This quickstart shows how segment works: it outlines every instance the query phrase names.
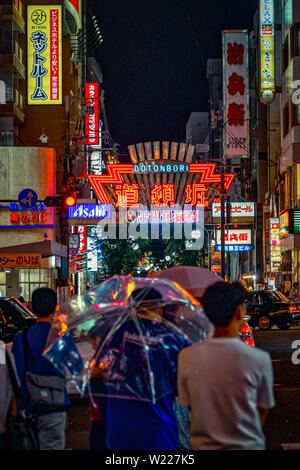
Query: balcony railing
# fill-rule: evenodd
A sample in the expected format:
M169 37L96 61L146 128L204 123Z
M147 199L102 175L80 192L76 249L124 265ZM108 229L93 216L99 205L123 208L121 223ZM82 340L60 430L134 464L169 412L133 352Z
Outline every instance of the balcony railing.
M13 18L18 27L19 32L21 33L25 33L25 21L23 15L23 6L22 2L18 1L18 2L14 1L14 4L0 5L0 18L6 19L11 18ZM7 0L7 3L9 3L9 0Z

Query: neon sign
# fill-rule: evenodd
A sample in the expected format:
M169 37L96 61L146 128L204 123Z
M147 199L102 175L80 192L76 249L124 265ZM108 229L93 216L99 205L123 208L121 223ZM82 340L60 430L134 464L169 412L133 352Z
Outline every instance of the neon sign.
M261 99L262 103L267 104L271 103L275 97L275 38L274 15L274 0L260 0L260 52L261 58L260 83Z
M108 175L88 175L88 179L97 197L102 204L110 204L110 199L104 185L115 185L115 193L117 197L116 207L123 207L136 206L140 204L139 196L140 190L143 189L143 185L125 183L123 179L122 175L134 175L134 164L111 164L107 166ZM208 206L208 202L206 197L210 184L217 183L220 189L221 177L220 173L215 173L216 164L210 163L191 163L189 166L189 174L199 175L199 182L192 184L187 184L185 188L185 204ZM175 203L175 185L171 184L154 185L151 190L150 199L151 203L161 207L168 204L171 205ZM228 172L225 176L225 182L224 186L227 191L236 175Z
M156 163L148 163L134 164L134 173L141 174L145 174L154 173L152 174L161 173L188 173L190 165L188 164L177 163L173 163L168 163L160 164Z
M253 250L253 245L225 245L225 252L248 252ZM221 245L217 245L214 247L215 251L219 252L222 251Z
M141 210L137 211L136 218L132 220L138 224L149 224L158 223L156 224L165 223L173 224L180 223L196 223L200 222L200 210L183 209L185 210Z
M87 138L86 145L99 145L99 88L98 83L85 83L85 90L86 106L93 108L93 114L85 115L85 133Z
M75 204L77 205L68 208L68 219L96 219L111 218L111 205L93 204Z

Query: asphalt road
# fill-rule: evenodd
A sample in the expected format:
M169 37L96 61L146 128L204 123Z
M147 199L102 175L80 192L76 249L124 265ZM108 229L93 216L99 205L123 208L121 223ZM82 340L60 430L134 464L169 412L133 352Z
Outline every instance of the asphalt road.
M264 332L257 329L253 330L256 346L269 352L271 355L273 363L276 405L270 412L265 425L265 431L267 438L267 448L271 450L283 450L282 444L287 444L292 445L299 444L300 449L300 364L296 365L292 363L292 354L296 351L292 347L293 342L299 340L299 363L300 361L300 327L294 327L286 331L279 330L275 326L271 330ZM67 448L77 450L83 450L88 449L88 444L90 424L88 407L88 403L86 399L81 399L74 396L72 399L72 408L69 414L69 424L67 432Z
M272 358L274 374L274 382L276 405L269 413L265 427L268 448L272 450L283 449L282 444L287 444L291 445L299 444L300 449L300 365L293 364L292 359L293 352L296 357L296 350L292 346L295 341L299 340L299 360L300 358L300 327L293 327L286 331L279 330L274 326L271 330L264 332L255 329L253 333L255 338L256 346L269 352Z

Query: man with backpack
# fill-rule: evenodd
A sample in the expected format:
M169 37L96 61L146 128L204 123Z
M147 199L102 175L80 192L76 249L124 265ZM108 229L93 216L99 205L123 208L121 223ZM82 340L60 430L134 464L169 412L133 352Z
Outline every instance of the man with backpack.
M32 306L37 318L37 323L25 332L20 332L15 336L12 349L14 355L17 371L20 379L21 387L26 414L36 416L36 429L41 450L63 450L65 446L65 432L67 416L66 411L70 403L65 387L65 379L63 374L57 371L43 355L44 350L57 304L56 294L51 288L37 288L32 294Z

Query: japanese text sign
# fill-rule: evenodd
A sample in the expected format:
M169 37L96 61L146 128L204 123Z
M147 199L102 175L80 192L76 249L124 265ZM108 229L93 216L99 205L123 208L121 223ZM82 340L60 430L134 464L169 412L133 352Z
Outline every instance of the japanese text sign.
M0 268L40 268L41 264L41 253L15 253L17 254L9 253L0 253Z
M85 83L85 90L86 106L93 108L92 114L87 114L85 117L85 127L86 145L99 145L99 135L100 131L99 124L99 88L98 83Z
M260 64L261 68L260 73L260 79L261 101L266 104L271 103L275 97L275 39L274 16L274 0L260 0L260 52L261 60Z
M27 10L27 47L28 51L27 70L27 100L29 105L57 105L62 104L62 5L28 5Z
M248 31L232 30L230 31L223 31L223 77L224 111L224 155L227 157L239 157L248 156L248 119L249 115L248 104L249 96L248 73Z
M107 175L88 175L88 179L100 203L105 204L109 204L110 200L107 189L107 185L114 185L114 192L116 197L115 208L124 207L136 207L141 203L140 198L140 192L144 190L144 185L140 185L136 183L129 184L124 181L123 175L135 175L134 164L111 164L107 166ZM207 207L208 203L207 195L209 186L216 183L219 187L221 183L221 174L215 172L216 165L211 163L190 163L188 169L189 175L198 174L199 181L192 184L188 184L183 188L184 192L184 204L197 205ZM172 184L165 183L161 184L153 184L147 194L150 203L159 207L173 206L176 201L175 195L177 188ZM225 173L225 189L228 190L235 176L233 173Z
M231 210L230 212L231 218L242 218L240 219L249 218L254 218L255 214L255 206L254 202L234 202L230 203ZM221 216L221 204L219 203L213 203L212 206L212 217L215 218L220 218ZM225 206L225 215L227 211Z
M230 229L225 232L225 245L245 245L250 244L252 243L251 230L252 229L243 229L245 230L240 229L232 230ZM217 229L216 245L221 245L221 231Z

